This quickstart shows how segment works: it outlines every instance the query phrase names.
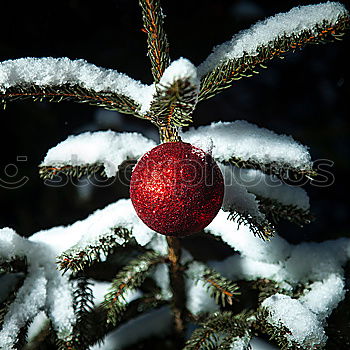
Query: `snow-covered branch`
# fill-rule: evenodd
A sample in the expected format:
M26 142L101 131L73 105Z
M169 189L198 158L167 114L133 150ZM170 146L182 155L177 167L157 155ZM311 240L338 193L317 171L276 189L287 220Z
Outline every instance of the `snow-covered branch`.
M251 168L278 175L282 177L289 172L313 174L311 157L307 148L296 141L291 136L283 135L278 135L268 129L262 128L244 121L236 121L234 122L217 122L207 126L202 126L196 129L192 128L181 135L184 141L196 145L201 145L204 140L212 140L213 144L212 154L214 158L221 162L229 162L240 167L247 168Z
M236 80L257 73L255 69L267 61L291 51L304 46L308 43L317 43L340 37L349 21L349 14L344 5L337 2L328 2L320 4L296 7L285 13L281 13L257 23L249 29L244 30L233 36L231 40L215 47L213 51L203 63L199 65L198 72L202 82L200 96L201 100L212 96L231 85Z
M70 100L87 103L117 110L121 112L141 116L143 112L147 110L153 93L153 86L147 86L125 75L114 70L101 68L82 60L71 60L67 58L24 58L0 62L0 97L2 101L31 97L35 99L47 98L51 101Z
M118 168L125 160L130 159L136 160L146 152L155 146L155 142L146 138L140 134L136 133L118 133L111 131L99 131L91 133L87 132L79 135L67 137L68 138L49 150L40 166L47 173L57 173L61 171L65 172L68 167L81 167L85 168L92 165L99 169L98 165L103 166L106 177L112 177L116 175Z

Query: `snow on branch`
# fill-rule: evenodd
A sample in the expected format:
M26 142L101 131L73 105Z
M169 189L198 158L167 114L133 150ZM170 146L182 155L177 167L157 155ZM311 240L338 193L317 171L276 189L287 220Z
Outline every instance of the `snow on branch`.
M267 308L270 314L266 321L269 323L277 327L286 327L289 332L285 336L290 346L295 345L295 342L304 348L311 349L317 349L325 345L327 338L321 322L317 318L317 316L304 306L297 300L282 294L276 294L264 300L262 306Z
M254 194L248 192L247 188L238 182L235 176L233 167L220 165L224 178L225 186L225 191L222 209L230 213L229 218L240 224L247 224L255 235L268 240L274 233L274 229L263 213L259 210L259 203Z
M296 7L285 13L281 13L257 23L247 30L243 30L237 34L229 41L217 46L204 62L197 68L202 82L199 100L209 98L224 89L232 85L235 80L257 73L255 69L272 58L281 56L287 52L303 47L308 43L319 43L327 40L340 39L349 22L349 14L344 5L337 2L328 2L320 4Z
M212 267L225 277L233 281L241 280L254 281L258 279L275 281L279 286L281 292L292 295L295 288L301 284L307 285L303 294L298 293L292 299L289 295L276 294L268 297L261 305L269 310L268 323L274 327L274 334L277 328L286 329L280 334L284 334L285 340L290 346L294 342L303 347L313 349L318 345L323 345L327 339L324 329L326 319L345 296L345 288L343 267L350 258L350 239L344 238L317 243L311 242L292 245L279 236L274 236L268 243L248 234L247 227L243 225L238 228L236 224L227 222L223 212L221 211L205 231L218 236L239 253L219 262L209 262L208 265Z
M147 86L125 75L114 70L101 68L82 60L71 60L67 58L48 58L24 58L0 62L0 100L3 104L8 101L26 98L42 99L47 97L50 101L57 102L64 100L72 100L78 102L84 102L95 105L116 110L141 117L142 112L148 109L154 86Z
M197 69L188 59L180 58L172 63L164 72L158 84L156 84L156 92L151 103L150 114L154 123L159 126L168 126L172 125L181 126L185 126L192 122L191 115L196 105L198 99L199 85L199 80L197 76Z
M199 144L205 140L211 139L213 143L212 156L220 162L229 162L241 168L251 168L259 170L269 174L274 174L280 177L292 176L294 174L300 174L311 175L313 174L311 157L307 148L296 141L291 136L283 135L279 135L267 129L256 126L245 121L237 121L233 122L215 122L208 126L202 126L196 129L192 128L181 135L184 141L193 144Z
M220 168L229 173L229 167L232 175L231 181L245 187L248 192L255 195L260 212L264 213L269 219L276 223L281 219L287 220L300 226L309 223L313 220L310 210L309 198L305 190L300 187L292 186L284 183L274 175L266 175L259 170L251 169L240 169L236 167L223 166Z
M108 177L112 177L116 175L119 166L127 159L136 159L155 146L155 142L146 138L140 134L136 133L117 133L110 131L99 131L94 133L88 132L74 136L70 136L64 141L49 150L43 161L40 165L40 172L44 178L49 178L60 172L68 174L76 174L78 177L83 174L90 174L95 171L102 171L101 168L104 168L104 174Z
M19 290L13 302L10 306L4 318L3 326L0 332L0 349L13 349L17 341L19 331L29 323L40 311L45 309L50 318L59 339L68 340L72 332L75 321L73 302L70 283L67 276L62 276L60 272L56 270L55 261L56 251L54 247L41 242L34 242L23 238L18 235L11 229L6 228L0 230L0 261L25 256L28 264L28 275Z
M0 262L18 258L25 257L28 267L28 274L14 301L6 314L3 327L0 333L0 348L11 349L16 342L19 330L27 324L39 311L44 310L50 318L59 338L69 342L76 319L74 315L72 286L69 280L69 274L63 275L56 268L56 257L68 250L83 252L91 246L98 246L104 238L115 245L123 244L127 238L122 235L118 236L114 230L118 227L123 227L142 246L149 244L156 234L144 225L138 218L133 208L130 200L120 200L103 209L98 210L86 219L65 227L57 227L47 230L39 231L28 239L19 236L12 230L7 228L0 230ZM95 257L98 261L103 258L97 253ZM109 238L114 234L114 242ZM85 263L83 257L80 262Z

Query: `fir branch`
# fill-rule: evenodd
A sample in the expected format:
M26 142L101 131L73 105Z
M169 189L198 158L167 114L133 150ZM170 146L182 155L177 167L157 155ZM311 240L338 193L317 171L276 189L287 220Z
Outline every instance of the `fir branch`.
M76 350L84 350L88 348L92 341L95 331L96 326L94 316L94 298L93 293L91 288L91 284L85 276L82 275L78 277L77 282L76 280L77 286L74 292L74 302L75 312L77 320L73 332L73 338L71 342L72 347Z
M57 257L57 263L60 269L65 272L69 270L76 272L81 271L95 263L101 261L101 257L105 257L112 253L115 248L121 245L123 246L129 242L132 238L130 231L121 227L117 227L112 230L112 232L99 238L96 242L90 244L83 248L80 245L72 247Z
M158 127L181 126L187 126L192 122L192 118L191 114L196 106L198 94L198 87L194 85L191 78L178 78L171 82L163 85L160 84L156 85L156 93L153 98L150 109L150 118Z
M39 166L39 176L44 180L52 180L55 176L59 174L63 174L69 177L75 177L79 179L84 176L90 176L94 174L98 174L102 176L106 176L105 175L104 165L100 163L93 163L95 164L73 165L65 165L45 166Z
M275 229L273 225L266 219L262 217L254 217L247 213L243 213L236 211L230 211L229 215L227 219L235 222L238 224L238 228L241 224L249 226L250 231L255 235L264 240L269 240L273 237L275 233Z
M230 305L232 305L234 296L241 294L238 291L239 287L234 283L228 279L222 276L216 271L210 268L206 268L202 276L198 277L206 285L209 292L210 296L214 298L217 303L225 306L226 302Z
M268 318L270 314L267 308L259 307L255 315L255 319L252 324L252 328L257 331L262 333L268 335L272 341L276 342L280 350L290 350L301 349L299 344L285 337L291 333L286 327L281 325L277 327L278 326L273 326L267 322L267 318Z
M280 219L284 219L301 227L305 224L308 224L314 220L314 216L312 216L309 210L304 209L300 208L295 205L285 205L274 199L257 196L259 203L259 210L270 218L273 222L277 224Z
M187 342L184 350L219 349L230 349L227 346L235 337L245 337L249 336L250 323L247 318L252 314L243 312L235 315L231 312L215 313L209 316L205 321L201 322L200 327L195 330ZM225 344L225 348L220 346Z
M23 257L16 257L15 259L8 261L0 261L0 276L5 273L11 273L22 272L26 274L27 272L27 262L25 258Z
M207 99L217 94L223 90L230 87L235 81L245 77L249 77L258 73L257 69L260 67L266 68L264 64L276 57L283 57L287 52L302 48L308 44L317 44L341 39L349 25L349 17L346 15L340 15L337 19L336 24L332 24L325 19L322 24L318 24L313 30L309 29L304 29L298 33L294 33L290 35L285 35L258 47L256 50L258 54L250 55L244 52L242 56L235 59L231 59L224 61L209 72L204 75L201 79L201 88L199 96L199 101Z
M37 101L59 102L66 101L82 103L86 103L90 105L101 107L106 109L115 110L127 114L132 114L138 117L145 118L138 113L140 105L129 97L124 95L110 92L96 92L78 85L65 84L61 85L43 86L37 85L33 84L20 84L7 88L4 92L0 92L0 103L5 108L7 102L30 99Z
M159 0L140 0L139 3L142 9L144 27L144 31L147 33L148 53L151 62L153 79L158 83L164 71L170 63L169 49L169 45L167 37L163 27L163 20L164 16L161 9Z
M275 281L264 278L265 279L258 279L254 281L251 282L250 285L253 290L257 290L259 291L258 300L259 304L260 304L267 298L277 293L281 293L283 294L292 296L294 294L293 293L286 290L281 287L279 283L275 282Z
M311 167L307 168L303 168L295 167L288 163L275 162L267 163L262 163L251 159L245 160L241 159L237 157L231 157L226 163L231 164L239 168L252 169L259 170L268 175L274 175L283 180L290 179L294 181L297 180L302 181L305 177L312 180L317 176L317 172L313 169Z
M103 308L107 310L107 322L115 325L120 319L127 306L124 298L124 294L139 287L144 281L151 269L155 267L158 263L164 262L164 257L153 251L149 251L133 260L119 271L112 283L109 293L105 295L105 299L102 305Z

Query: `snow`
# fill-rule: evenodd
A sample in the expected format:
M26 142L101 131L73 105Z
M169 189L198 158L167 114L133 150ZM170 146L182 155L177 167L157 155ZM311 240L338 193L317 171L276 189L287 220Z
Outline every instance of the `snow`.
M47 281L44 275L44 270L43 268L28 276L25 280L22 287L19 290L17 294L16 299L10 306L8 312L5 316L3 325L0 334L0 349L5 349L10 350L14 349L15 341L20 330L26 324L27 320L32 320L43 307L46 299L46 287Z
M321 281L314 282L309 286L310 290L307 291L299 300L302 304L315 314L321 321L330 315L333 310L345 296L345 286L344 279L338 274L330 274L328 277Z
M235 181L240 184L246 187L249 192L262 197L276 200L284 205L292 205L302 209L307 210L310 208L309 198L306 192L303 188L289 185L286 184L275 176L265 174L259 170L251 169L242 169L232 166L232 173Z
M289 256L291 249L290 245L285 240L278 236L273 237L270 241L264 241L252 234L248 226L241 224L238 229L238 224L235 222L227 220L227 214L221 209L218 214L211 224L206 227L205 231L219 237L235 250L240 252L242 256L245 256L258 261L270 263L275 263Z
M162 299L166 300L170 300L173 294L172 293L170 286L169 270L169 266L167 264L163 263L157 265L152 273L152 277L156 283L157 285L161 290L161 295Z
M233 341L230 347L230 350L246 350L249 343L250 337L248 334L247 336L241 337L236 337Z
M235 170L233 167L221 165L223 164L219 164L219 166L223 175L225 187L224 197L222 207L223 211L236 211L243 214L248 214L258 219L263 219L266 217L259 210L259 204L254 194L249 193L246 187L240 184L236 181Z
M141 340L154 335L166 336L169 332L171 327L172 321L171 313L168 307L162 307L162 308L145 313L132 320L129 321L107 335L103 343L92 346L89 350L118 350L134 344Z
M106 176L111 177L115 176L118 170L118 166L124 161L128 159L137 159L156 145L154 141L148 139L138 133L117 133L109 130L107 131L88 132L74 136L69 136L68 138L49 150L40 166L60 167L66 165L70 165L74 166L100 163L104 165Z
M250 344L251 346L251 350L279 350L274 346L273 346L265 341L257 337L255 337L251 340Z
M23 58L5 61L0 64L0 92L6 92L7 89L18 85L23 86L33 84L43 87L56 86L60 86L66 84L73 85L77 85L95 92L109 92L123 95L130 98L140 105L140 112L148 110L154 90L154 85L147 86L123 74L111 69L105 69L86 62L87 61L81 59L73 60L65 57L61 58L44 57L46 58Z
M200 82L197 76L197 70L195 66L187 59L182 57L174 61L167 67L162 76L158 84L165 87L171 85L178 80L188 80L192 86L195 86L199 89Z
M44 327L49 325L49 320L45 313L41 310L34 318L28 329L27 338L29 343L37 336L38 336L43 329Z
M212 156L220 162L228 161L233 157L246 161L258 162L264 164L276 163L279 167L283 168L287 165L292 168L307 169L312 167L311 157L306 147L297 142L290 136L282 135L278 135L272 131L257 126L244 121L236 121L234 122L214 122L208 126L202 126L195 129L190 127L189 131L183 132L181 136L184 142L188 142L195 145L202 139L212 139L214 146L212 152Z
M88 245L96 244L97 241L104 236L111 235L116 227L122 227L132 232L133 236L139 244L143 246L150 242L155 233L139 220L135 211L131 203L130 199L122 199L109 205L102 209L97 210L84 220L78 221L71 225L64 227L57 227L47 230L42 230L30 237L30 241L43 242L56 248L57 255L73 246L77 249L83 249ZM116 243L123 244L125 240L121 239Z
M51 229L39 231L28 239L22 238L11 229L5 228L0 230L0 261L7 261L19 257L26 257L28 264L28 274L5 318L3 329L0 333L0 348L11 349L16 340L19 329L24 326L27 320L32 320L41 310L45 310L50 318L59 338L66 339L71 335L75 320L71 282L69 280L69 272L64 275L56 269L55 261L57 256L69 248L82 249L90 244L96 244L99 239L106 235L112 234L114 227L123 227L133 232L133 236L139 244L144 245L148 244L156 233L145 226L137 217L130 200L123 199L91 214L88 218L65 227L55 227ZM121 238L120 243L124 242Z
M188 277L185 282L186 284L186 291L187 295L186 304L187 309L193 314L196 315L205 312L212 312L220 310L217 304L216 305L215 299L209 296L207 289L208 286L204 284L205 283L197 278L203 274L205 267L202 263L194 262L190 264L186 273Z
M213 51L203 63L199 65L198 70L199 76L202 77L214 69L219 65L230 60L236 60L242 57L245 53L251 56L257 55L260 47L272 45L274 41L287 36L299 35L304 31L311 31L311 35L319 33L317 26L324 27L324 21L331 25L336 24L339 17L348 14L345 6L337 2L327 2L321 4L296 7L285 13L281 13L258 22L249 29L244 30L233 36L231 40L215 47Z
M303 306L301 302L286 295L276 294L263 301L262 306L267 308L271 314L266 320L271 324L277 326L286 326L291 333L286 335L286 338L291 342L292 340L309 349L316 349L319 345L324 346L327 338L322 325L314 313L304 306Z
M268 307L272 313L269 322L274 325L280 324L286 326L291 332L289 339L293 339L303 346L312 347L325 342L326 338L324 327L326 319L344 297L345 293L344 272L342 267L350 257L350 239L344 238L317 243L313 242L304 242L297 245L290 244L281 237L276 236L269 242L265 242L250 234L248 228L242 225L238 228L234 222L227 222L224 212L220 211L218 215L206 229L209 233L219 236L235 250L240 253L219 262L209 262L209 265L226 277L232 280L252 280L266 278L280 283L281 288L290 292L292 288L300 284L304 284L308 287L299 299L293 299L286 295L278 294L265 300L262 305Z

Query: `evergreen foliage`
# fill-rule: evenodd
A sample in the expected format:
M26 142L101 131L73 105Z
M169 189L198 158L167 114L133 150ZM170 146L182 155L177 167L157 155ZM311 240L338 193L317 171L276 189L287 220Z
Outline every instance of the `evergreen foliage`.
M284 284L267 278L248 279L247 286L257 294L255 303L244 303L244 291L239 287L242 281L230 279L212 268L201 263L196 275L186 274L189 265L195 261L191 255L181 248L179 240L173 237L150 238L146 237L144 244L137 241L136 230L121 226L114 226L96 239L74 244L55 258L57 266L74 287L72 291L75 320L71 321L72 329L63 331L53 322L54 318L50 313L50 294L42 307L50 319L41 326L39 334L26 344L31 321L25 316L12 348L17 349L34 346L44 349L53 348L68 350L84 350L101 341L111 332L115 332L118 326L163 306L171 306L173 318L173 338L187 350L214 349L236 349L235 344L239 344L241 350L249 350L251 338L256 335L266 335L283 350L322 348L323 343L306 347L290 338L291 330L282 324L274 325L268 322L270 311L262 306L263 301L279 293L298 299L306 293L308 281L298 286L290 281ZM324 20L313 28L300 30L260 45L254 55L246 52L240 57L222 60L212 69L199 76L200 84L195 83L197 76L176 75L162 83L166 70L171 68L168 40L164 30L163 15L159 0L140 0L148 50L154 82L154 92L147 108L127 94L104 91L94 91L78 84L61 84L47 85L31 83L0 87L0 102L6 107L6 102L29 99L53 102L69 101L88 104L147 119L159 128L161 141L179 141L179 127L188 126L192 121L192 113L198 102L212 97L232 85L237 80L258 73L258 69L275 57L283 57L286 53L303 47L307 44L316 44L340 39L349 24L349 15L339 15L335 23ZM275 234L278 221L283 219L301 226L310 222L313 218L308 210L293 204L284 204L276 199L256 196L260 216L234 208L229 211L228 219L247 227L256 236L267 241ZM25 249L21 248L22 256L10 255L0 260L0 276L17 273L21 277L14 283L4 301L0 300L0 329L4 325L11 305L15 302L24 280L33 267ZM118 257L115 251L129 247L135 252L117 272L101 305L95 305L93 287L89 271L100 264L114 264ZM234 156L225 162L240 168L256 169L284 180L306 177L311 178L317 175L313 168L299 168L288 163L277 164L254 160L246 161ZM98 162L90 164L76 165L64 164L40 166L39 173L44 180L53 180L58 173L79 178L95 174L106 176L104 164ZM202 284L209 297L218 304L215 312L207 311L195 312L186 302L191 296L185 286L188 282ZM48 285L58 283L48 272L39 267ZM244 256L247 261L262 265L273 265L272 261L260 261ZM186 341L185 334L192 322L197 327ZM154 268L164 266L166 277ZM349 292L343 302L345 306L349 304ZM169 251L164 254L164 245ZM135 159L125 159L132 163ZM242 275L246 266L242 265ZM167 298L167 291L172 295Z

